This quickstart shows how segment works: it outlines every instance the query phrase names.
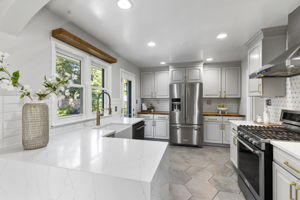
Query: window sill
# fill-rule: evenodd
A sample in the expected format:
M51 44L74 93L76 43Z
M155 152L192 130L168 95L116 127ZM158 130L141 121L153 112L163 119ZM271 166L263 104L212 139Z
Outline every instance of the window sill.
M53 123L51 126L51 128L56 128L65 126L74 124L87 122L91 121L96 120L96 117L88 117L90 118L82 119L78 119L73 121L60 123ZM112 117L112 115L104 115L106 116L101 116L101 119L104 119Z

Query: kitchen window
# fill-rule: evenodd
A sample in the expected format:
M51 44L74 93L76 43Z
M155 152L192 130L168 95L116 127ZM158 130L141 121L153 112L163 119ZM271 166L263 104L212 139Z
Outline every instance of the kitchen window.
M73 58L69 56L59 53L57 53L56 58L56 73L59 74L67 73L75 75L76 78L73 81L73 83L69 89L65 90L64 96L62 97L58 97L57 108L57 116L59 117L63 117L75 115L83 114L83 98L84 86L82 85L81 74L81 65L82 61L79 59Z
M81 121L92 120L95 118L95 114L97 102L97 98L100 97L100 110L103 114L104 109L106 106L106 100L105 96L101 95L103 89L110 92L111 84L111 66L107 63L77 49L60 42L53 40L53 73L59 74L67 72L67 73L75 75L75 79L68 90L66 90L63 97L55 97L52 101L52 125L54 126L77 122Z
M91 85L92 103L92 111L93 113L96 112L97 108L97 102L98 98L99 100L100 111L103 112L104 110L104 101L105 99L103 94L102 96L102 90L104 89L105 85L105 69L100 66L93 64L91 68Z

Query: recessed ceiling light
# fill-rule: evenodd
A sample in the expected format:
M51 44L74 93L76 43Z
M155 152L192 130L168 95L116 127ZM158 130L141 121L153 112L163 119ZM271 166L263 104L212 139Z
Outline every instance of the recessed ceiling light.
M147 45L150 47L155 47L156 45L156 43L151 41L150 43L149 41Z
M132 2L131 4L130 0L118 0L117 4L119 8L124 9L130 9L132 6Z
M217 35L217 39L224 39L229 35L226 33L221 33Z
M165 65L167 63L163 61L159 63L162 65Z
M206 61L209 62L213 61L213 58L207 58Z

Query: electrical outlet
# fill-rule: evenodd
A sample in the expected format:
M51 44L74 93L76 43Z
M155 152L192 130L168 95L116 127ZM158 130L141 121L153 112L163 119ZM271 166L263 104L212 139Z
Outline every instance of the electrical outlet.
M272 104L272 103L271 99L267 99L266 102L266 106L271 106Z

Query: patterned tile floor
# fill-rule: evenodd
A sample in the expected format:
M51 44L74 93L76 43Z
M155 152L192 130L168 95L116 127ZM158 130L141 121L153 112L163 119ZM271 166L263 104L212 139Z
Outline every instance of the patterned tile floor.
M169 146L170 166L170 200L245 200L245 199L237 183L237 175L229 160L229 148L206 146L202 148L185 147L177 146Z

